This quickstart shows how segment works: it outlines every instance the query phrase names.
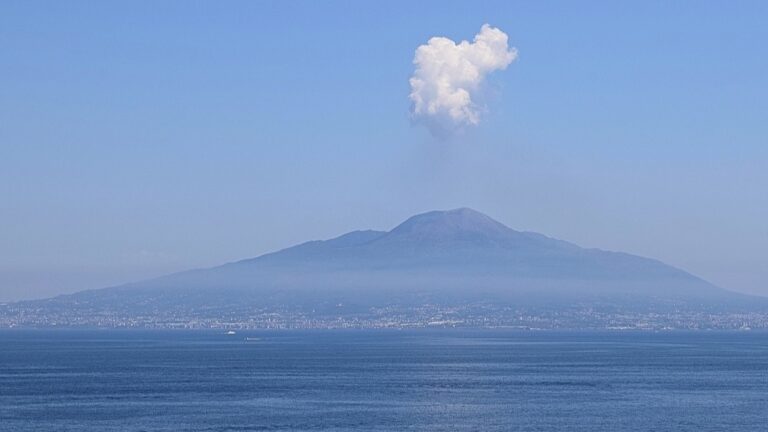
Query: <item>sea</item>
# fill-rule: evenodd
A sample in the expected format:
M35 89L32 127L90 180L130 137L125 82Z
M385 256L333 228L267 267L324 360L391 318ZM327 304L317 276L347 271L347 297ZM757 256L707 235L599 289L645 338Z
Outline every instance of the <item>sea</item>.
M571 332L503 330L422 329L418 330L372 330L238 331L234 334L218 331L58 330L0 330L0 431L501 431L768 431L768 332L635 332L631 331Z

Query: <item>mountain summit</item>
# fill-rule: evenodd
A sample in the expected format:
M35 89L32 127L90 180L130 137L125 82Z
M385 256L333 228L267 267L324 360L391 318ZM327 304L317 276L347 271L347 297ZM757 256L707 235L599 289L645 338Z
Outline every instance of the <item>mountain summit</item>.
M490 239L495 238L500 238L510 235L514 231L484 214L468 208L461 208L447 211L433 211L413 216L391 230L390 234L394 236L414 236L426 240L440 240L473 236L477 236Z

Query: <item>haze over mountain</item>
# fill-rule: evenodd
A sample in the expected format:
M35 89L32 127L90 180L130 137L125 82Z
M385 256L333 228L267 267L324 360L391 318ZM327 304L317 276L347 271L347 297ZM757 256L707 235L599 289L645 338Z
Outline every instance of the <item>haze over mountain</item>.
M25 304L59 310L74 309L148 315L168 313L221 314L293 309L322 313L358 313L373 307L417 307L430 304L450 305L477 304L522 307L534 306L569 307L575 304L599 306L611 305L630 310L659 311L683 308L704 310L743 309L765 304L764 299L746 296L726 291L684 271L655 260L623 253L584 248L536 233L516 231L477 211L463 208L447 211L434 211L414 216L389 231L354 231L329 240L308 242L272 253L212 268L184 272L142 282L83 292Z

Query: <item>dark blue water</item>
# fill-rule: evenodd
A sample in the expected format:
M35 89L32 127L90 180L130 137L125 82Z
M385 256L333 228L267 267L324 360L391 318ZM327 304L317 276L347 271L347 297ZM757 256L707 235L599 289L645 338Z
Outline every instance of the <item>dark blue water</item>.
M425 331L375 331L252 332L229 336L214 332L64 331L0 331L0 431L247 431L252 430L337 431L768 431L768 333L563 333L492 331ZM245 341L244 336L261 337L258 341Z

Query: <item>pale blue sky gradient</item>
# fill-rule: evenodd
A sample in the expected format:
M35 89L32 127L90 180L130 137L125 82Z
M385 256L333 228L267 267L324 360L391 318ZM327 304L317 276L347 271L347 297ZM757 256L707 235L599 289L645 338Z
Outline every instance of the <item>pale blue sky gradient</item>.
M76 2L5 1L0 4L0 301L38 297L130 281L174 271L250 257L310 239L326 238L359 228L388 229L415 212L469 206L517 229L536 231L584 245L659 258L732 290L768 294L768 2L447 2ZM470 40L485 22L501 28L519 51L519 60L489 78L485 100L488 110L480 126L441 143L409 120L408 82L415 48L435 35Z

